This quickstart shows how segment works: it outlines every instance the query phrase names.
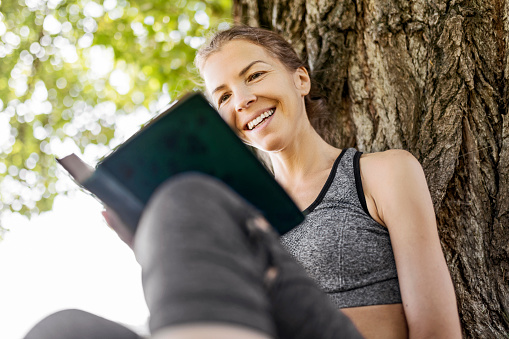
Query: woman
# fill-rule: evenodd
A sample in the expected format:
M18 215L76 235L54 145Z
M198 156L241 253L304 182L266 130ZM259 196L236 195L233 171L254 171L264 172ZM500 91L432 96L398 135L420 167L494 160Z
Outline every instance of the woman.
M397 150L361 155L353 150L342 151L326 143L314 130L307 115L314 103L308 98L311 88L310 75L292 48L278 35L268 31L247 27L234 27L228 31L220 32L198 54L196 63L205 81L207 93L219 112L244 142L268 154L277 180L286 190L301 209L309 213L306 222L282 238L282 242L333 300L367 338L441 337L446 338L460 337L461 333L453 285L441 250L432 203L422 168L414 157L406 151Z
M309 99L311 80L308 72L289 44L272 32L250 27L234 27L216 34L197 56L196 63L204 79L207 95L225 120L245 143L267 153L278 181L307 215L306 221L280 239L289 252L305 267L306 273L281 246L269 227L255 210L223 185L212 179L194 176L174 179L160 188L145 211L135 238L134 250L143 270L144 291L151 314L150 327L156 338L360 338L346 314L366 338L459 338L461 334L453 287L439 243L432 204L421 167L411 155L401 150L363 155L352 149L340 150L326 143L311 126L308 113L320 106ZM82 337L127 338L126 329L97 317L77 311L65 311L43 320L28 334L27 338L69 338L59 333L89 333ZM105 214L113 229L121 229L114 213ZM328 295L317 289L309 275ZM124 234L119 234L125 242L133 242Z

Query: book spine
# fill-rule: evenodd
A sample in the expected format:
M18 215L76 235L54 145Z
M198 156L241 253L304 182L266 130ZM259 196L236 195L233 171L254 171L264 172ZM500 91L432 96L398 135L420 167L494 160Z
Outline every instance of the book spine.
M134 234L144 208L145 204L135 196L112 175L106 170L100 166L99 166L90 178L83 182L83 186L99 198L104 203L116 213L132 234Z

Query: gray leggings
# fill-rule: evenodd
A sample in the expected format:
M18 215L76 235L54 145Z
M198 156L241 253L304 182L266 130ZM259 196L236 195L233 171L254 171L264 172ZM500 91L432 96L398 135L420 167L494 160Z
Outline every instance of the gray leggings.
M151 333L172 326L199 323L207 323L240 326L264 333L274 338L299 339L362 338L351 322L342 312L336 309L303 270L282 247L274 233L265 231L255 225L260 218L260 213L225 185L213 178L199 174L185 174L170 180L162 185L153 196L142 217L136 235L134 248L137 259L142 267L144 293L151 316L149 324ZM94 338L117 339L139 338L135 333L115 323L85 312L74 310L67 310L53 314L39 322L27 335L26 339L90 339ZM277 275L272 279L267 279L267 271L274 267Z

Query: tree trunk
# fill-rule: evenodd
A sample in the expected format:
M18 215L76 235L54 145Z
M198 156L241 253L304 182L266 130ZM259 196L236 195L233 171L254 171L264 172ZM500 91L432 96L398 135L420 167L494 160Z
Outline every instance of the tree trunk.
M436 211L442 245L456 289L464 336L468 338L504 338L509 336L509 120L507 113L507 83L509 79L509 43L509 1L497 0L444 1L436 0L237 0L233 3L236 22L263 27L279 32L293 44L300 55L306 58L314 76L323 86L323 94L327 97L332 114L328 122L318 127L331 143L341 147L353 146L362 151L371 152L394 148L406 149L415 155L423 165Z

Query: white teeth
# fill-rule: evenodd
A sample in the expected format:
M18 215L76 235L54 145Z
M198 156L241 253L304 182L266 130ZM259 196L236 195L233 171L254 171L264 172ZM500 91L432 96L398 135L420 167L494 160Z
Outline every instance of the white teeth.
M274 113L274 109L272 109L263 113L259 116L251 121L247 124L248 128L248 129L252 130L254 128L261 122L266 118L270 116Z

